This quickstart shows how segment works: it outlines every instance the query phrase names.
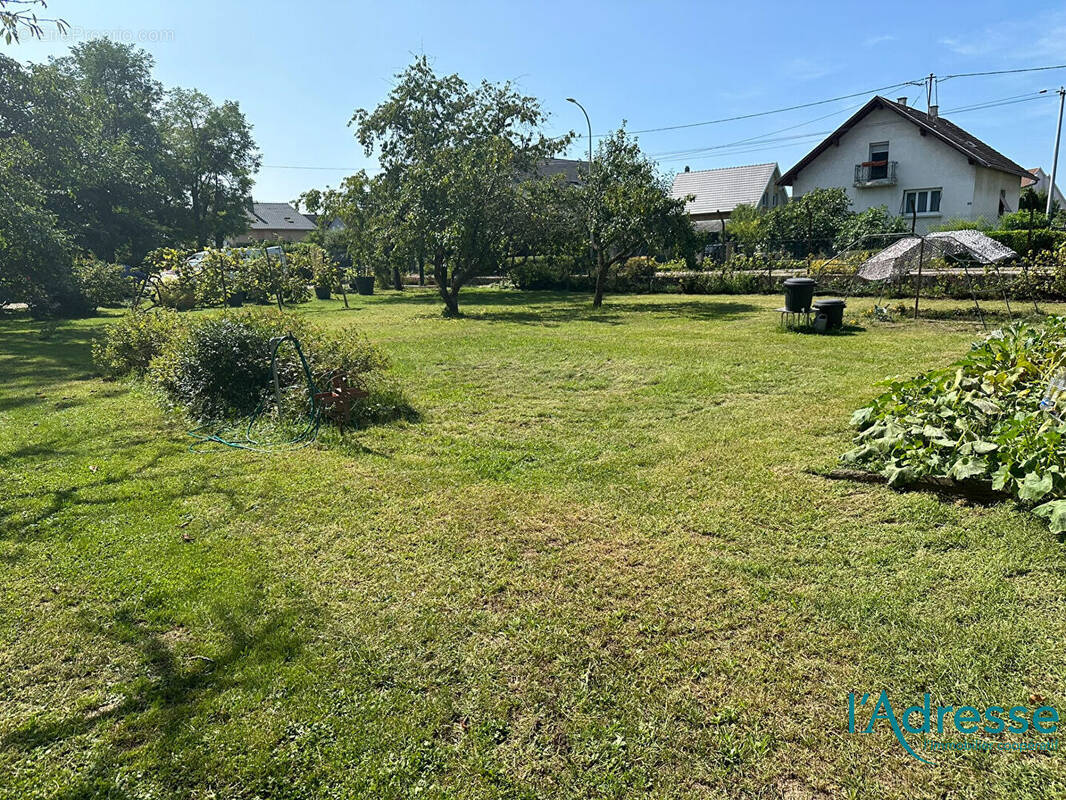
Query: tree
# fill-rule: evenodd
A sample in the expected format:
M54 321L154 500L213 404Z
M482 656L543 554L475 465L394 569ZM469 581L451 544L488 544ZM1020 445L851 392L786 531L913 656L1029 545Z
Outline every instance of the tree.
M72 124L77 134L76 151L68 154L67 166L49 181L60 190L54 202L58 214L82 246L104 261L138 262L166 233L167 202L166 161L158 128L158 110L163 88L152 76L154 61L146 51L105 39L97 39L75 45L69 55L35 69L35 79L71 93L74 103Z
M459 315L458 295L462 286L475 276L497 270L506 255L510 228L516 215L522 183L535 175L537 162L564 149L571 136L548 138L537 131L546 118L536 99L516 93L509 83L470 86L457 75L438 77L423 56L405 70L384 102L372 111L358 109L352 117L358 139L369 156L376 150L383 172L379 184L388 196L382 212L394 222L386 230L392 249L417 258L422 253L430 265L448 317Z
M893 240L885 234L905 233L908 229L907 223L902 217L891 214L885 206L867 208L862 212L846 215L840 223L834 242L834 250L839 251L847 249L859 249L866 248L879 249L888 245Z
M610 269L632 257L657 249L675 251L679 245L693 247L695 243L691 223L685 212L685 201L673 199L665 182L658 176L654 164L642 154L636 141L627 136L624 127L601 141L591 171L580 190L592 221L592 245L595 255L595 289L593 308L600 308Z
M261 162L249 125L236 102L228 101L219 106L200 91L175 89L169 93L162 111L162 134L168 153L173 189L180 209L176 223L184 238L201 249L210 241L220 248L226 237L244 232L248 226L246 211L251 205L250 193L254 176Z
M8 45L20 41L20 33L26 33L32 38L44 38L44 29L41 23L49 23L54 25L60 34L66 33L69 27L65 20L57 18L50 18L38 17L35 8L47 9L47 3L43 0L0 0L0 32Z
M742 204L735 207L729 215L727 236L730 240L736 242L740 249L746 253L750 254L765 243L766 233L765 215L754 205Z
M811 255L816 252L830 250L849 214L850 200L843 188L818 188L768 212L765 221L769 241L799 257Z
M28 302L33 310L77 312L83 311L71 271L70 240L60 226L54 213L46 209L45 192L29 175L32 171L35 154L24 140L0 138L0 306L9 302Z

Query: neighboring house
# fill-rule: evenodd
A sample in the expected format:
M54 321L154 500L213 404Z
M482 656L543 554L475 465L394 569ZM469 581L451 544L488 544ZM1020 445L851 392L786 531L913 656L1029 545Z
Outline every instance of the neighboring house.
M1032 177L1023 178L1021 184L1021 189L1031 188L1038 193L1046 193L1050 184L1050 177L1042 168L1038 167L1028 170ZM1053 198L1060 208L1066 208L1066 199L1057 184L1055 188L1055 193Z
M570 185L577 185L581 183L581 172L588 172L588 160L563 159L557 158L547 158L538 163L537 173L539 177L551 178L558 174L562 174L566 183Z
M324 225L324 230L331 231L342 230L346 227L343 222L339 217L334 217L329 223ZM318 227L320 215L318 214L306 213L302 215L307 218L316 228Z
M280 240L291 242L302 241L311 231L315 230L315 225L306 217L298 212L289 203L264 203L254 202L252 210L248 212L249 230L244 234L234 239L233 244L252 242Z
M885 205L891 213L916 218L916 229L922 231L953 218L972 220L980 218L993 222L1004 213L1017 210L1022 178L1032 177L1028 171L980 140L939 115L934 105L928 114L908 106L904 97L894 102L877 95L779 179L779 186L792 186L794 199L816 188L844 187L856 211Z
M676 175L671 192L674 199L684 199L688 196L695 196L686 204L686 210L696 227L702 230L721 231L723 223L738 205L748 205L764 209L770 209L788 202L788 196L785 190L777 184L780 173L777 163L761 164L696 171L691 171L686 166L685 171Z

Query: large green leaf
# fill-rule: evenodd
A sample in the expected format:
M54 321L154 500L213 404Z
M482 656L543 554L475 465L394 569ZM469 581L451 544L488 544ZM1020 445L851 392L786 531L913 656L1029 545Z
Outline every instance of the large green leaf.
M1032 501L1039 500L1052 490L1053 486L1053 477L1051 473L1039 474L1035 472L1029 472L1025 476L1020 485L1018 491L1018 495L1021 500Z
M1033 509L1034 513L1049 520L1049 526L1052 532L1059 533L1066 532L1066 500L1060 499L1048 502Z
M987 462L982 459L977 459L970 457L964 457L956 461L949 471L948 476L960 481L981 476L987 471L988 466Z

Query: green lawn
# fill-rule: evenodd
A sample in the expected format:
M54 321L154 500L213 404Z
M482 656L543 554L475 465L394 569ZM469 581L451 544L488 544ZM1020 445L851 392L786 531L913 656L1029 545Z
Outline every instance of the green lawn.
M1066 794L1066 754L946 753L931 768L910 758L884 726L877 735L847 734L847 693L888 690L899 709L932 692L934 704L1033 705L1030 694L1066 710L1066 545L1013 505L985 507L818 477L849 444L849 413L877 392L876 380L950 362L980 333L971 321L870 322L850 335L816 336L778 330L773 297L614 296L595 314L584 295L464 290L465 319L444 320L431 292L313 303L299 310L326 324L358 326L388 352L422 419L351 433L342 444L269 455L229 449L193 454L185 425L139 388L94 379L88 346L109 318L64 323L52 334L22 315L0 319L0 798L212 798L879 797L910 798L1054 797Z

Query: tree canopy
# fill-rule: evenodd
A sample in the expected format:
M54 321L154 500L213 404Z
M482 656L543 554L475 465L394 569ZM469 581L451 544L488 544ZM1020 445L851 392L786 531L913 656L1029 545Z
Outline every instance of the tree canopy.
M385 243L387 259L398 253L425 257L431 268L448 316L459 314L458 291L473 277L497 270L507 254L512 227L520 210L524 182L536 179L539 161L563 150L570 140L570 135L551 138L538 131L545 118L537 99L518 93L510 83L471 86L457 75L437 76L425 57L420 57L398 76L398 82L383 102L373 110L358 109L352 118L358 140L369 155L376 151L383 174L376 179L385 190L377 209L394 223L388 226L391 240Z
M6 209L33 208L33 215L18 217L4 213L0 238L23 243L4 258L4 301L16 299L47 305L46 298L68 297L69 265L79 250L107 262L139 264L148 252L162 245L202 245L245 230L251 180L259 161L249 126L236 103L217 105L201 93L178 90L169 92L153 77L154 61L145 50L101 38L75 44L67 55L42 64L23 65L0 54L0 172L18 177L2 181ZM61 256L53 245L63 241L68 252Z

